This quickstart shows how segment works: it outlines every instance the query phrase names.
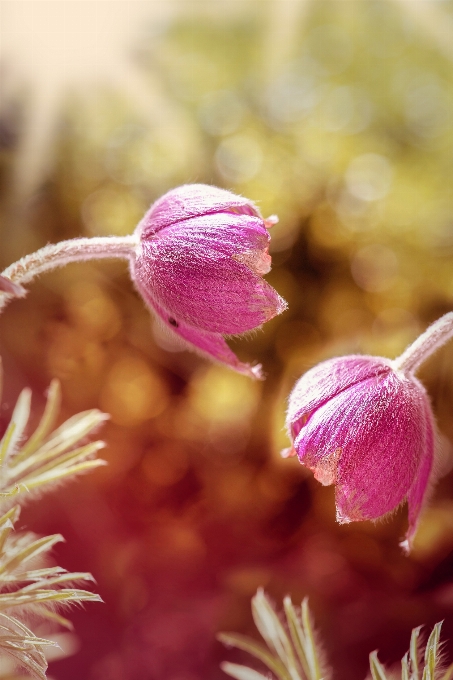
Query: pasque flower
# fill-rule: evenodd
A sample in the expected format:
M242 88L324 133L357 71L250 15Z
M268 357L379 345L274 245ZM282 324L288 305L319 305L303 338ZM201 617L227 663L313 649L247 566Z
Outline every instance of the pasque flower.
M256 328L284 310L287 304L261 276L270 270L271 259L268 253L269 235L267 228L276 222L275 216L264 220L256 206L250 201L220 188L197 184L183 186L169 192L154 203L136 229L140 244L131 265L132 276L137 288L148 305L168 327L187 343L201 352L241 372L258 376L260 368L241 363L227 345L223 336L239 334Z
M148 306L171 332L176 333L185 345L239 372L260 378L260 367L241 363L225 342L224 336L240 334L257 328L286 308L286 303L262 277L270 268L271 258L268 251L270 237L267 229L277 222L275 215L265 220L253 202L222 189L201 184L183 185L170 191L154 203L139 224L132 236L80 238L49 245L9 266L0 276L0 310L8 300L26 294L22 284L31 281L36 275L71 262L103 258L123 258L129 260L132 279Z
M409 526L403 546L410 551L420 515L432 485L436 438L436 428L429 400L424 387L413 374L421 363L453 335L453 313L449 313L437 321L396 360L377 357L356 355L330 359L314 367L299 379L290 395L286 423L293 446L282 455L297 455L301 463L312 470L316 479L325 485L335 484L337 520L342 523L358 520L377 519L391 512L407 499Z

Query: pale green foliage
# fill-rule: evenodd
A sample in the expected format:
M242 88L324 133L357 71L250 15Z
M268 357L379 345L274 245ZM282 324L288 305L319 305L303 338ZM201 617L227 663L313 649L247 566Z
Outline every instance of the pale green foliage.
M370 654L370 673L369 680L453 680L453 664L446 669L442 667L440 635L442 623L437 623L434 627L423 650L420 640L420 634L422 626L413 629L411 637L409 650L401 660L401 670L387 671L378 659L376 650Z
M92 457L105 445L100 441L78 445L88 435L106 420L106 415L95 409L78 414L69 419L52 433L52 428L58 415L60 399L60 389L58 381L53 381L50 385L46 407L38 427L26 442L22 442L30 414L31 398L31 391L27 388L22 391L17 402L9 425L0 443L0 504L9 498L38 489L77 474L88 471L106 463ZM0 375L0 396L1 394L1 373Z
M20 506L10 507L13 501L24 502L34 490L43 491L61 481L104 464L104 461L92 458L105 444L101 441L85 443L85 439L105 421L106 415L94 409L74 416L52 432L58 414L60 399L59 381L53 381L49 389L47 402L43 415L35 432L26 440L24 435L30 415L31 393L28 389L23 390L16 404L11 420L0 443L0 508L4 513L0 518L0 657L9 656L17 670L27 675L0 674L0 680L19 680L31 676L42 680L46 678L47 661L43 649L55 642L36 636L24 621L46 620L71 629L71 623L56 611L62 606L89 601L101 601L99 596L76 586L76 582L93 580L89 573L70 573L57 566L48 566L47 555L56 543L63 540L61 535L38 537L31 533L14 533L14 525L20 514ZM1 387L1 368L0 364L0 391Z
M268 648L247 637L232 633L222 633L217 637L225 644L246 651L265 664L278 680L327 680L332 676L324 661L323 655L315 635L307 598L302 603L300 609L294 606L289 595L284 600L285 624L281 621L263 590L259 589L252 600L252 610L254 621ZM238 665L224 662L221 667L228 674L238 680L267 680L269 676Z
M232 633L221 633L218 637L224 644L246 651L263 663L272 674L260 672L244 666L224 661L220 666L224 672L237 680L316 680L327 680L333 676L325 663L314 631L307 598L304 599L300 609L293 606L290 596L284 598L284 606L285 620L281 620L264 592L260 588L252 600L252 612L255 623L268 648L245 636ZM370 654L370 674L367 680L453 680L453 664L446 669L442 666L440 637L441 623L436 623L423 650L420 640L421 626L412 631L409 651L404 656L401 662L401 670L387 670L379 661L376 650Z
M74 583L84 580L93 580L89 573L70 573L59 567L46 567L36 568L37 561L42 565L42 559L62 537L58 535L39 538L30 533L15 534L13 530L20 513L20 506L16 506L0 517L0 651L9 654L22 668L35 677L44 680L47 664L42 648L54 643L36 636L29 628L22 623L23 616L48 619L69 628L72 624L55 611L57 605L77 603L85 601L100 601L99 596L88 591L74 587Z

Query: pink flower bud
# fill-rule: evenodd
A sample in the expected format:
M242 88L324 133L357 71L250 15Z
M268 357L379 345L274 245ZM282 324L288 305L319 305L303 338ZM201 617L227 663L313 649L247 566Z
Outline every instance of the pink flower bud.
M290 396L286 424L300 462L313 471L316 479L325 485L335 484L337 519L340 523L368 519L375 520L393 511L404 501L408 501L409 525L404 546L409 551L415 534L420 513L428 492L434 457L435 425L428 397L423 386L414 376L395 369L392 361L384 358L367 356L349 356L328 360L311 369L298 380Z
M242 373L259 377L259 369L240 362L226 343L223 336L239 334L256 328L284 310L287 304L262 277L270 268L271 259L268 253L269 235L267 229L277 218L264 220L256 206L249 200L212 186L194 184L182 186L167 193L153 204L135 230L140 243L131 267L131 273L137 287L147 304L170 330L174 332L190 347Z

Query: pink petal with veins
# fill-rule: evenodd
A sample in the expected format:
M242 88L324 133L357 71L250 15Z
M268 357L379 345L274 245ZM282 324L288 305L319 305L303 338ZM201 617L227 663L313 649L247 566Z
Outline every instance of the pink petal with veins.
M412 543L419 517L430 487L434 451L435 425L426 391L418 380L393 369L390 361L381 357L351 356L329 360L308 371L296 384L290 396L287 418L287 426L300 462L310 468L321 484L336 484L337 519L340 523L369 519L377 519L395 510L406 499L409 505L409 526L406 538L408 549Z
M138 290L149 306L194 349L241 372L247 372L256 378L256 371L238 360L226 344L223 336L243 333L257 328L286 309L286 303L261 276L270 270L269 236L264 219L252 202L224 190L202 185L186 185L168 193L153 205L138 226L136 232L141 240L135 259L131 264L131 274Z

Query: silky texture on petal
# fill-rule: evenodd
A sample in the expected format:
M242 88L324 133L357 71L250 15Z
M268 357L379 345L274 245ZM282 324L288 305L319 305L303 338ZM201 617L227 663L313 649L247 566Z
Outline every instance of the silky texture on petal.
M312 412L325 402L346 389L366 379L388 373L392 369L390 360L378 357L365 357L361 355L352 355L340 358L336 358L320 363L305 374L295 385L289 397L287 416L287 423L290 423L293 438L297 434Z
M407 497L409 526L405 541L401 545L407 551L409 551L416 533L421 512L428 499L432 489L433 477L433 467L435 452L435 437L436 429L434 419L428 399L424 405L425 417L425 428L424 432L425 438L424 454L422 458L420 466L415 479L410 489Z
M287 426L300 462L310 468L320 483L336 485L337 520L343 523L356 520L377 519L393 511L406 499L409 506L409 527L406 538L410 547L427 493L433 464L435 428L428 397L421 383L413 377L394 370L391 361L379 357L351 356L327 361L312 369L297 382L289 400Z
M220 334L197 329L183 322L176 322L173 317L169 317L167 312L154 301L149 303L156 315L159 321L164 325L166 329L178 336L178 340L181 341L182 348L195 350L199 354L206 357L227 365L231 368L238 372L258 379L262 378L261 365L250 366L249 364L240 362L234 353L229 347L224 339Z
M223 212L228 212L260 217L262 219L259 211L252 201L217 187L201 184L187 184L170 191L155 202L151 207L137 227L145 239L161 229L194 217Z
M131 268L132 278L145 301L171 331L177 334L191 348L238 371L257 377L259 371L239 361L226 344L223 336L243 333L257 328L286 308L286 303L261 276L270 270L269 239L266 223L253 203L224 190L202 185L187 185L171 191L154 204L138 226L136 231L140 242Z

